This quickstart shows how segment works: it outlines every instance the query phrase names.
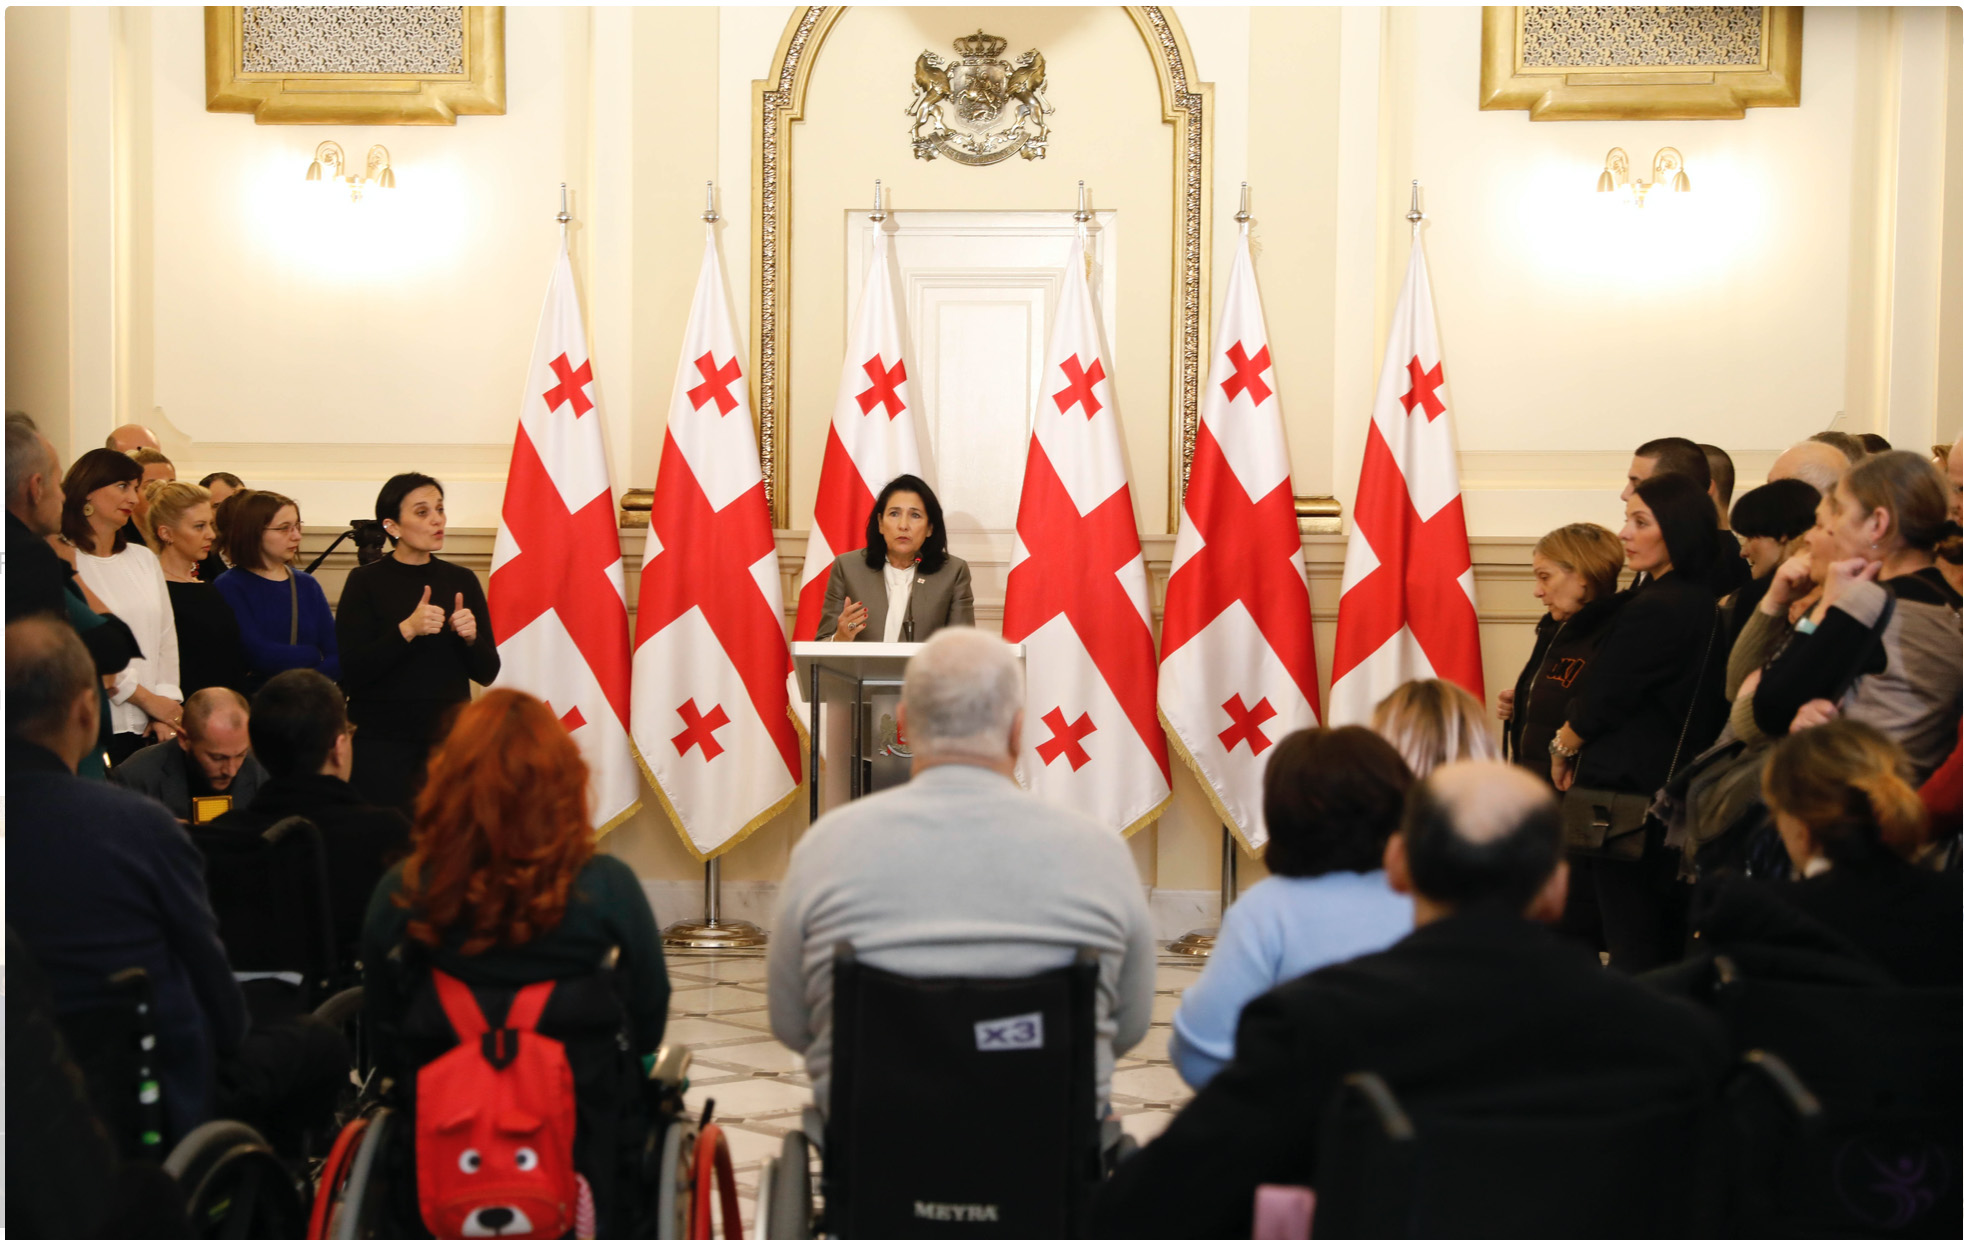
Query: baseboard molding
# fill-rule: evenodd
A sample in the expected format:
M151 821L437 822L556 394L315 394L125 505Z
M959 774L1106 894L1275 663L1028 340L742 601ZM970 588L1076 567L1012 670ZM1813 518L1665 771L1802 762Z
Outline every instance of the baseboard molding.
M1214 927L1219 921L1220 899L1218 891L1145 888L1156 939L1164 942L1196 929ZM758 880L725 880L721 885L721 915L724 919L749 921L768 931L774 930L777 882ZM702 917L704 888L699 880L643 880L641 885L659 924L664 927L677 921Z

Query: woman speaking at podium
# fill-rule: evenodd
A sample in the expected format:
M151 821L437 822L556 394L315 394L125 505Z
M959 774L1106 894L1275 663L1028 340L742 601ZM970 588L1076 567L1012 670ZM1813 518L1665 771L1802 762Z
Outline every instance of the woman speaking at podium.
M869 516L864 549L847 552L834 560L817 637L820 641L921 642L944 627L974 625L973 594L968 563L949 554L941 507L929 485L915 475L901 474L884 486Z

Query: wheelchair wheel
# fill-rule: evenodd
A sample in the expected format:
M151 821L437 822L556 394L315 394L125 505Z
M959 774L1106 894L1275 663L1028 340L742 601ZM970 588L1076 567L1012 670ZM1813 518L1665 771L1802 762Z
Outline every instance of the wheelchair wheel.
M367 1118L358 1148L354 1153L337 1201L331 1201L326 1211L322 1212L323 1230L313 1240L366 1240L382 1234L382 1222L389 1196L379 1174L389 1141L393 1139L396 1113L384 1108Z
M781 1155L774 1166L768 1163L769 1183L759 1182L760 1240L811 1240L812 1197L808 1139L802 1132L791 1132L784 1137Z
M691 1121L679 1118L669 1124L663 1136L659 1159L656 1240L689 1240L694 1190L694 1151L697 1126Z
M215 1121L199 1126L174 1148L163 1167L178 1182L186 1200L186 1218L194 1235L238 1240L285 1240L304 1228L306 1219L298 1189L286 1168L263 1137L249 1125L228 1121Z

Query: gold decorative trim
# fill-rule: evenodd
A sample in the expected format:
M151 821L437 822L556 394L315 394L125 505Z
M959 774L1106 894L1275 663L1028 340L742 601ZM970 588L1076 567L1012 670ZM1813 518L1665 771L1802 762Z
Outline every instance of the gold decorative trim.
M789 301L791 123L802 119L812 63L844 6L810 6L794 12L779 42L771 78L754 83L752 197L755 238L752 309L752 378L762 469L774 525L788 525L786 448L789 429L789 341L783 315ZM1161 91L1163 120L1175 126L1174 234L1180 240L1175 254L1171 346L1170 430L1178 445L1169 469L1168 529L1175 528L1191 459L1207 353L1211 243L1211 133L1212 85L1191 80L1192 54L1177 16L1161 6L1125 7L1152 56Z
M244 70L243 6L206 6L205 37L207 111L251 113L258 124L451 125L459 115L501 115L506 112L503 6L464 6L464 73L457 75L403 74L303 74L249 73Z
M1157 712L1171 750L1186 764L1217 814L1223 827L1230 833L1245 855L1252 858L1264 856L1266 844L1259 848L1253 847L1233 816L1220 800L1218 793L1163 710Z
M683 826L681 817L635 744L632 748L636 763L685 849L697 862L706 863L733 850L768 822L783 812L807 792L807 783L802 779L796 787L753 818L729 838L708 852L699 850ZM802 737L805 728L797 722L795 710L791 715Z
M1800 101L1803 9L1799 6L1765 6L1762 12L1761 59L1757 65L1736 67L1680 64L1526 67L1522 49L1524 8L1517 6L1487 6L1483 8L1480 102L1481 110L1527 110L1531 121L1585 120L1740 119L1748 107L1796 107Z

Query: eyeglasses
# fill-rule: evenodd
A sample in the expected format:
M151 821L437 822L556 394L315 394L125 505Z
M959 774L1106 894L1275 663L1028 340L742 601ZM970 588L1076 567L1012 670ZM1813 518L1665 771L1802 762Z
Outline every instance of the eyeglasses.
M267 532L282 535L289 533L300 533L304 531L301 522L296 522L267 526Z

